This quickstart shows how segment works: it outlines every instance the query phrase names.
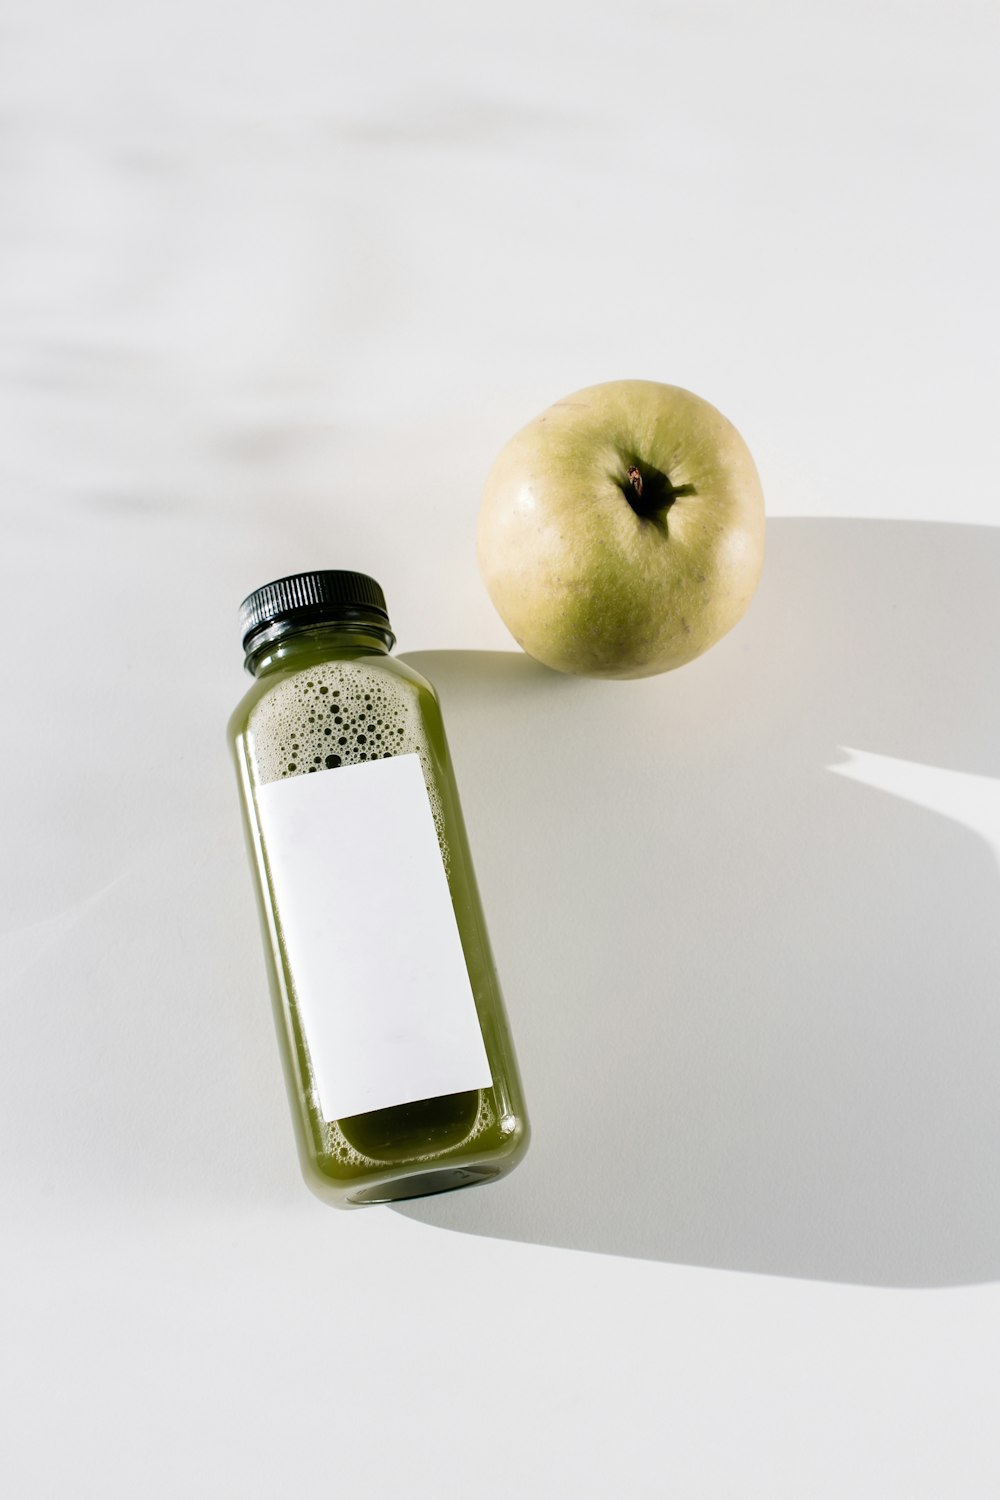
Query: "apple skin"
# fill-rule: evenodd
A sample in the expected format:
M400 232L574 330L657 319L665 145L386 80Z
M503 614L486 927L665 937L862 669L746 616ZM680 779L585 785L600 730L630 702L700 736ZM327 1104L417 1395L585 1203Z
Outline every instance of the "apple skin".
M605 678L635 678L669 671L701 655L740 620L756 588L763 563L765 527L763 492L751 454L736 428L712 405L683 388L644 380L621 380L588 387L555 403L518 432L499 454L486 480L477 534L478 563L490 597L512 635L529 655L559 672ZM641 496L629 469L641 475Z

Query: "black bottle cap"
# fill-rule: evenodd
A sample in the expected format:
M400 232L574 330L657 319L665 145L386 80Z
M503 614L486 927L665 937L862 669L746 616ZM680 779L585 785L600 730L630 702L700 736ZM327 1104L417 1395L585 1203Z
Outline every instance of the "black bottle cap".
M290 575L271 582L253 591L240 605L240 628L245 652L254 637L275 627L339 622L366 621L377 626L382 634L388 637L390 649L394 641L391 630L383 590L375 580L365 574L339 570L324 570Z

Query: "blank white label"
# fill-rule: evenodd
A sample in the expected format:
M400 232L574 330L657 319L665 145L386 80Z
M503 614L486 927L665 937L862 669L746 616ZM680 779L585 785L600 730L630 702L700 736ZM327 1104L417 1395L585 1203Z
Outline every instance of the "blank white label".
M278 922L324 1119L331 1120L423 1099L491 1086L491 1076L419 757L412 754L287 778L257 788L256 799Z

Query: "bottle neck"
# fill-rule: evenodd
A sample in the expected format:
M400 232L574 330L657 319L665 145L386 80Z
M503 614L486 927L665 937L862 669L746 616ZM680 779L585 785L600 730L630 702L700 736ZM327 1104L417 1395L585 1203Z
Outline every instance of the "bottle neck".
M247 645L244 666L253 677L259 678L277 670L304 668L322 661L388 654L395 640L389 629L368 621L326 622L307 625L284 622L278 623L254 636Z

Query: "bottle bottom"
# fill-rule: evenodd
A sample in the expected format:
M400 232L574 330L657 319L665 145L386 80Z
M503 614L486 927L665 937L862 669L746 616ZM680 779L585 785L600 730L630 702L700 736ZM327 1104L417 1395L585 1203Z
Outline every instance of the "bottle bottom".
M357 1190L347 1195L347 1202L356 1205L382 1204L431 1195L492 1180L503 1174L500 1166L455 1166L411 1174L393 1181Z
M300 1133L300 1157L306 1182L321 1199L343 1208L399 1202L493 1181L508 1174L523 1156L528 1144L528 1121L502 1108L494 1090L485 1089L420 1101L324 1123L311 1116L309 1134Z

